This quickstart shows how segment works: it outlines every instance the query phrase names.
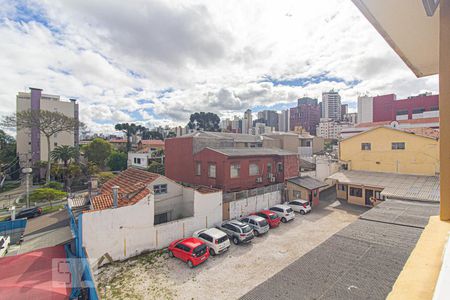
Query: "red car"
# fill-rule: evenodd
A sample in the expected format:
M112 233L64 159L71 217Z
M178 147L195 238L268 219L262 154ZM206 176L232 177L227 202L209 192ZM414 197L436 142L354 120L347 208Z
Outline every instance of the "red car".
M261 211L253 214L262 217L268 221L270 228L274 228L278 226L279 225L281 221L277 214L269 210L263 210Z
M180 239L173 242L169 245L168 249L170 257L176 257L187 263L190 268L192 268L202 263L207 260L210 256L208 246L202 241L196 238L190 237L191 238Z

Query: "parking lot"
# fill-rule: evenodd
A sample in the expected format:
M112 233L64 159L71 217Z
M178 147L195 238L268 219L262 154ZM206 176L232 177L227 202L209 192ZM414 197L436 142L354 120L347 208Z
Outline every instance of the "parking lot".
M203 264L193 269L189 269L186 264L177 259L168 257L167 253L152 253L101 268L96 278L100 295L105 299L122 298L147 299L203 299L207 298L224 299L237 299L287 266L323 242L331 236L357 219L366 209L331 200L332 201L322 201L320 206L316 208L309 214L302 216L297 213L295 220L270 230L268 234L254 239L249 245L232 245L229 251L221 255L211 257Z

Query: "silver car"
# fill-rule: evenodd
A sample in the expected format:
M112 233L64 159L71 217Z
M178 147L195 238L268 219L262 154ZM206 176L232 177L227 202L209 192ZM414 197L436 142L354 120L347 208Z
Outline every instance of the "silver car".
M242 243L246 243L251 241L254 237L253 231L251 227L248 225L244 223L237 220L230 220L232 221L227 221L223 222L220 226L216 227L224 232L225 232L235 245Z
M254 215L250 215L241 219L241 223L242 222L249 225L253 230L254 236L258 236L265 233L269 231L269 225L267 221L263 218L259 216Z

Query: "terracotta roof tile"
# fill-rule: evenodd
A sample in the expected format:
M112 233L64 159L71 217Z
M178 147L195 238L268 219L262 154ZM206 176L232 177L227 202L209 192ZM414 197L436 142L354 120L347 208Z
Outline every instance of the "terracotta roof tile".
M116 139L112 140L109 140L110 143L127 143L127 140L125 139Z
M144 187L139 189L134 192L127 195L119 194L118 201L118 207L124 207L122 206L132 205L143 199L151 193L149 189ZM113 194L100 194L102 195L95 196L92 200L93 210L99 210L111 208L113 205Z
M194 190L196 190L201 193L203 194L214 193L221 191L218 189L205 186L198 186L194 188L196 189Z
M165 144L165 142L161 140L141 140L142 145L155 146L163 147Z
M161 175L134 168L129 168L122 172L116 177L105 182L101 188L101 194L112 193L112 187L117 185L120 189L119 188L119 193L127 194L134 191L139 187L146 186L158 178Z
M419 128L415 128L401 129L404 130L406 132L412 133L418 135L438 139L440 134L440 130L431 128L423 127L417 127Z

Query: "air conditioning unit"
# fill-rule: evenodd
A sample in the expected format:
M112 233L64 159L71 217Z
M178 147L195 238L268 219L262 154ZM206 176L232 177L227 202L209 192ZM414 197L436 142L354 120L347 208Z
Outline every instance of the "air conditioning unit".
M276 180L277 179L273 176L269 179L271 183L272 182L275 182Z
M257 183L262 183L263 182L263 178L261 177L257 177L256 180Z

